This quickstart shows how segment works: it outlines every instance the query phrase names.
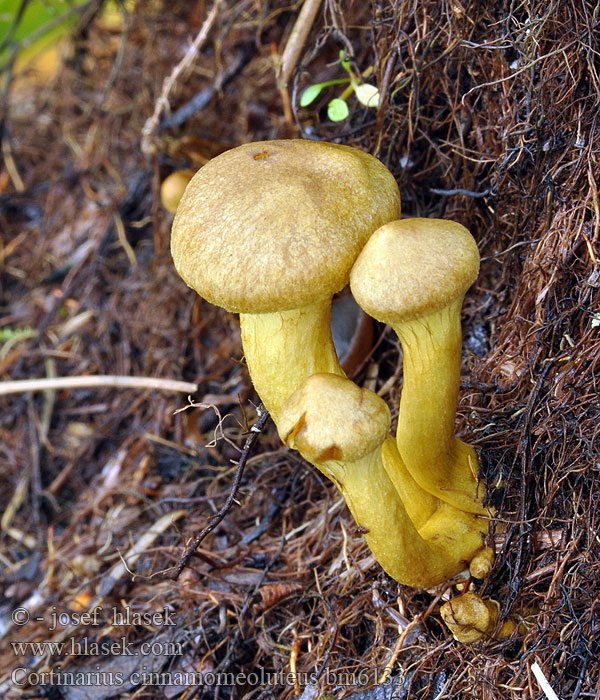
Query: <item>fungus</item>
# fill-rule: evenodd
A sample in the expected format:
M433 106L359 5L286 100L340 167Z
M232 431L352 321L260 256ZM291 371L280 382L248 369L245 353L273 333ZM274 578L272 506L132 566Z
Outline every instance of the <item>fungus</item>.
M400 403L397 436L398 450L411 475L423 489L457 508L474 513L485 513L477 480L478 461L473 447L455 438L454 427L459 387L462 337L461 333L460 312L465 292L475 279L479 268L479 255L475 241L464 226L449 221L417 218L387 223L372 235L359 256L351 272L351 289L359 305L374 318L391 326L401 341L403 353L403 385Z
M290 447L296 449L338 487L377 561L391 577L406 585L424 587L438 584L460 572L468 560L482 547L482 534L488 526L482 518L441 504L420 528L415 527L403 500L388 475L383 460L383 446L387 444L392 455L395 449L394 440L389 434L390 414L386 403L372 391L360 388L349 379L335 374L320 373L308 377L281 407L278 419L278 428L281 439ZM405 492L407 506L411 496ZM412 497L420 498L420 489Z
M160 191L161 201L164 208L171 213L175 214L179 203L188 184L195 173L189 170L179 170L168 175L162 183Z
M497 601L482 597L472 592L467 592L448 601L441 606L440 613L444 621L456 640L463 643L476 641L488 637L499 639L507 637L518 627L522 630L512 618L505 620L497 630L497 623L500 607Z
M490 547L486 547L472 559L469 565L469 571L472 578L479 579L483 579L489 575L494 561L494 550Z
M192 178L178 206L172 230L171 249L175 266L184 281L208 301L240 314L241 335L246 361L255 389L276 422L282 404L306 377L318 372L342 373L331 339L330 308L332 295L346 285L352 264L371 233L382 224L399 216L400 202L397 184L389 171L374 157L351 147L301 140L282 140L245 144L213 158Z
M284 439L338 485L379 562L388 573L402 583L415 586L435 585L462 570L481 546L487 523L476 515L456 509L421 488L406 467L389 432L390 413L382 399L345 379L332 342L330 324L331 297L348 282L350 269L372 232L399 215L400 204L397 184L387 169L373 157L353 148L317 142L287 140L246 144L212 159L192 178L179 204L173 225L171 249L176 269L187 284L212 303L239 314L244 354L254 386Z

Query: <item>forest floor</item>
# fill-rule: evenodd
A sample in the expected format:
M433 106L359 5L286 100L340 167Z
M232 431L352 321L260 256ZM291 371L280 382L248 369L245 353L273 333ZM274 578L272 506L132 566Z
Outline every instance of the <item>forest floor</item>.
M152 0L105 12L97 2L86 3L56 71L40 80L32 71L3 84L0 181L0 375L2 381L97 375L155 377L198 385L195 393L150 388L82 387L1 397L0 694L7 698L318 698L479 698L483 700L551 698L534 673L536 663L561 700L600 696L600 411L597 374L600 360L600 161L598 9L590 2L452 3L322 3L291 70L288 90L280 90L275 71L300 9L283 1L227 0L193 3ZM230 491L240 450L256 417L257 400L244 365L237 317L202 301L183 284L173 266L168 247L172 217L160 206L160 182L175 169L198 169L212 157L243 142L276 138L308 138L349 144L377 156L392 171L400 187L403 215L454 219L472 231L481 252L481 273L466 297L463 313L464 348L457 434L476 447L495 509L493 571L475 590L499 602L501 611L527 623L508 638L460 645L442 623L438 608L458 591L454 582L424 591L399 586L376 563L335 487L281 443L272 422L267 423L249 456L236 503L175 582L169 575L189 541L221 507ZM401 352L392 331L378 324L374 350L353 379L381 391L396 419L403 374ZM379 108L365 107L349 94L347 118L331 122L326 107L346 86L327 86L311 105L299 107L299 95L307 86L344 77L339 50L351 57L352 70L380 88ZM205 684L167 683L150 672L203 674ZM183 71L180 63L196 38L200 46ZM373 689L387 675L393 683Z

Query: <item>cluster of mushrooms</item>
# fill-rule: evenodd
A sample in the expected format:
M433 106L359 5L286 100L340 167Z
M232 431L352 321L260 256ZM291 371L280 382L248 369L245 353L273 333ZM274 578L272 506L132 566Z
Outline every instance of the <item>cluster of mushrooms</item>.
M400 195L394 177L377 158L349 146L301 140L279 140L241 145L209 161L190 181L177 207L170 246L175 266L184 281L205 299L239 315L243 348L250 376L284 443L295 450L337 485L377 561L392 578L405 585L422 588L440 584L469 567L473 576L483 577L490 569L491 555L485 543L489 522L475 449L454 437L461 357L460 311L464 294L478 274L479 258L476 242L464 227L451 221L418 218L400 220ZM391 413L383 398L348 379L340 366L331 337L330 312L333 295L349 284L356 302L372 317L391 326L403 349L403 383L396 436L390 435Z

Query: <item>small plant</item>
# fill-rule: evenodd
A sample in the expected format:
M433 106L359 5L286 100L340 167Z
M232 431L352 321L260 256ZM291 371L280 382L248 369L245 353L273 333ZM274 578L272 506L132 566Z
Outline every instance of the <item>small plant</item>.
M0 73L14 66L16 73L33 64L37 71L51 76L59 65L59 50L61 44L92 4L86 0L0 0ZM101 5L100 16L107 27L122 28L124 13L132 12L134 8L134 0L105 0Z
M67 34L69 29L74 26L78 17L77 8L84 5L84 0L46 0L42 2L21 2L17 0L6 0L1 4L0 21L0 64L2 71L11 64L11 55L18 55L21 66L34 56L54 45Z
M8 327L0 328L0 343L18 341L21 339L34 337L38 334L33 328L26 326L27 327L13 329Z
M362 78L368 77L373 71L372 67L368 68L361 76L357 76L352 70L349 58L342 49L339 54L339 62L347 73L349 77L330 80L308 86L303 92L300 99L300 107L306 107L313 103L324 88L335 85L348 84L348 86L340 96L331 100L328 104L327 113L330 120L336 122L342 121L348 117L349 109L346 100L353 92L358 101L366 107L377 108L379 104L379 91L376 86L362 82Z

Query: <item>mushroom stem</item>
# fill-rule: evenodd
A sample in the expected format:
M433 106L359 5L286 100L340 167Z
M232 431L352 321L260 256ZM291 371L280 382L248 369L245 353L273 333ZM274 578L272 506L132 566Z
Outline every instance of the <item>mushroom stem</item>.
M301 309L261 314L240 314L241 337L246 361L254 387L275 423L279 428L279 415L284 404L293 392L312 374L327 373L346 377L340 366L331 337L330 316L331 300L314 303ZM408 515L417 527L426 521L438 507L438 499L419 486L404 464L393 439L389 437L385 442L382 455L385 467L400 497L405 504Z
M479 254L475 240L463 226L454 222L435 219L405 219L387 223L372 234L359 255L351 272L351 288L357 302L367 313L391 326L399 336L404 354L404 381L400 405L397 439L399 452L409 472L422 488L458 509L478 514L487 512L482 504L484 490L477 482L478 461L474 449L454 437L454 426L460 378L461 341L460 310L465 293L476 277L479 269Z
M358 461L342 464L330 464L316 465L322 472L331 477L337 471L339 476L335 481L366 541L378 562L388 574L401 583L417 587L433 585L454 575L460 568L442 551L437 551L419 535L383 466L380 448Z
M440 506L440 500L419 486L408 470L399 453L396 441L389 434L381 446L381 457L383 466L397 493L404 506L409 518L417 529L424 525Z
M260 314L240 313L240 320L242 343L249 372L256 391L276 423L282 406L287 399L306 378L315 373L328 373L345 376L339 364L331 336L330 318L331 298L296 309Z
M482 547L483 539L488 526L487 521L472 514L464 513L446 504L441 504L431 517L418 529L409 516L405 504L396 490L383 465L381 447L355 462L335 462L313 463L321 472L336 484L375 558L385 571L398 582L415 587L427 587L442 583L467 568L468 562ZM390 435L385 441L394 442Z
M478 459L473 448L455 437L454 428L459 389L462 337L460 319L462 299L457 299L444 309L405 322L391 324L402 343L404 378L400 403L397 436L398 448L410 472L420 486L445 501L449 501L455 506L474 513L485 513L477 489Z

